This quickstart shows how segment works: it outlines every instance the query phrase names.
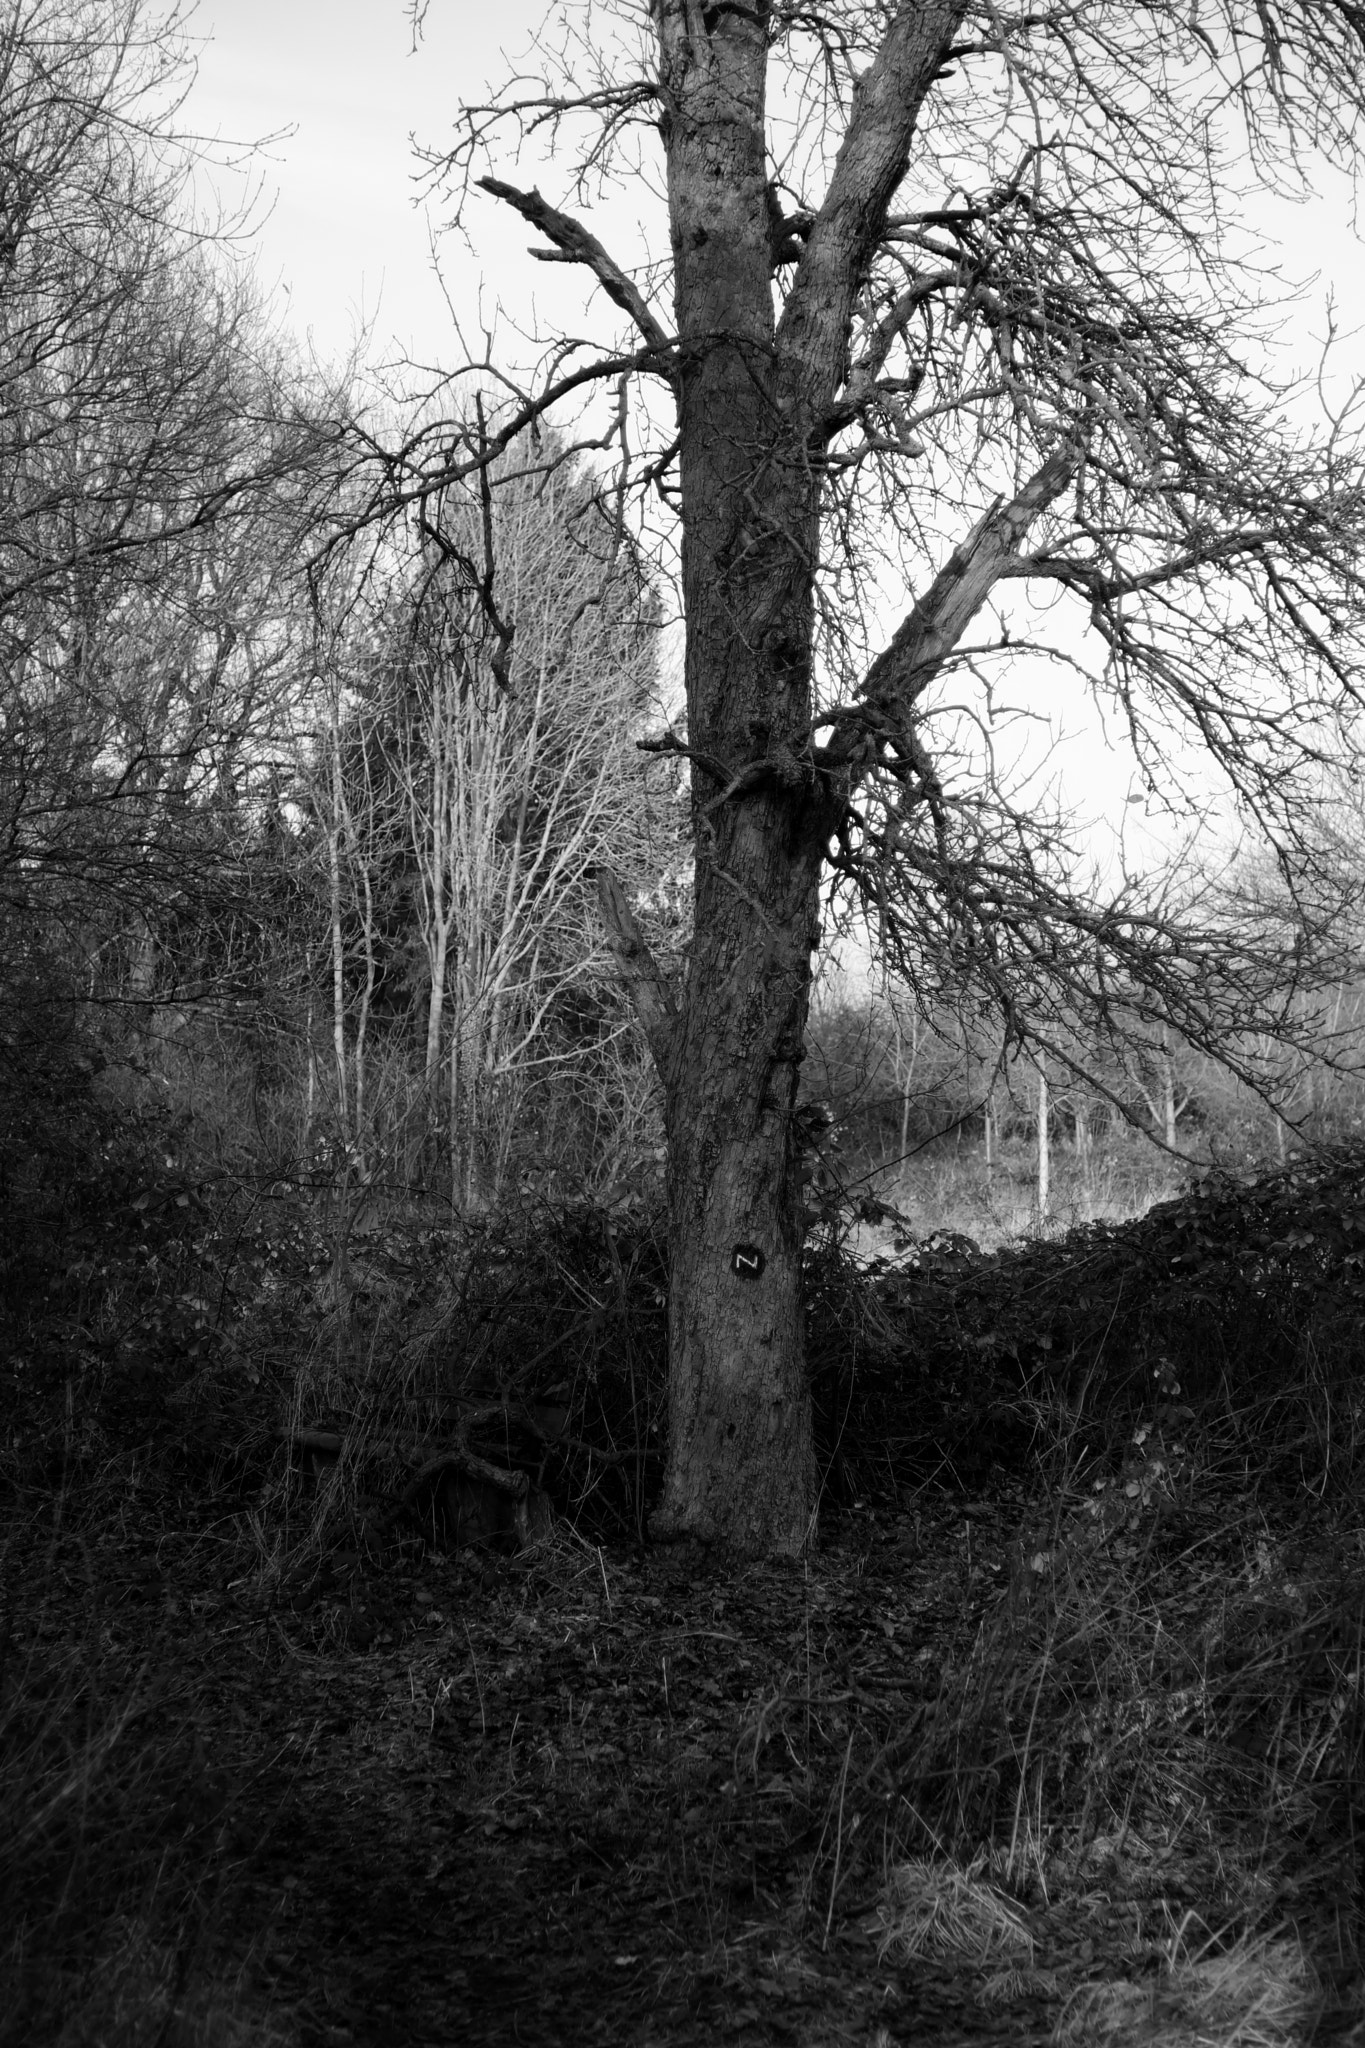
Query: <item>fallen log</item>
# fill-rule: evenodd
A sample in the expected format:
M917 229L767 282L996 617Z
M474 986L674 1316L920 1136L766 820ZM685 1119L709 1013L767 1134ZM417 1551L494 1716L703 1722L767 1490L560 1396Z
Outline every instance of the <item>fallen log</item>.
M523 1547L552 1531L554 1518L550 1500L524 1468L500 1466L473 1449L469 1439L473 1429L493 1423L524 1422L542 1443L552 1443L560 1431L540 1426L532 1414L505 1404L479 1404L460 1411L452 1440L438 1446L412 1441L368 1440L366 1451L386 1451L413 1467L404 1489L385 1517L387 1527L409 1516L430 1527L432 1534L453 1547L504 1540ZM347 1440L345 1432L305 1424L285 1431L300 1466L318 1480L339 1462Z

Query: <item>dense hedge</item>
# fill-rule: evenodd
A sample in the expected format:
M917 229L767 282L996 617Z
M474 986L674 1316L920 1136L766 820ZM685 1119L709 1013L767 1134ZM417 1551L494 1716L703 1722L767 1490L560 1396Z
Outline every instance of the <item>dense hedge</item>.
M856 1272L831 1251L811 1262L812 1355L825 1408L841 1404L843 1446L871 1484L879 1467L911 1481L934 1471L969 1485L1064 1429L1088 1431L1097 1443L1129 1427L1134 1416L1174 1404L1224 1418L1273 1403L1359 1406L1365 1378L1365 1155L1353 1153L1296 1165L1244 1185L1210 1179L1134 1221L1083 1225L1064 1236L982 1255L958 1236L931 1238Z

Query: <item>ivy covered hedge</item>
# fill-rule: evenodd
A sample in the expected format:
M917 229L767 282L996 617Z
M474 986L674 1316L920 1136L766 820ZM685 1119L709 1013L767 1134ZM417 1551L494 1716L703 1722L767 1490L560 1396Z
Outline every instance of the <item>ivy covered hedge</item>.
M1212 1178L1133 1222L1089 1224L1064 1236L983 1255L952 1235L907 1244L855 1276L832 1251L812 1259L810 1301L817 1402L868 1485L880 1470L914 1481L938 1469L948 1481L979 1483L999 1464L1025 1458L1045 1438L1085 1431L1098 1446L1127 1430L1136 1416L1173 1403L1221 1418L1266 1411L1319 1411L1323 1449L1344 1470L1341 1429L1352 1447L1365 1413L1365 1158L1355 1152L1292 1166L1246 1185Z

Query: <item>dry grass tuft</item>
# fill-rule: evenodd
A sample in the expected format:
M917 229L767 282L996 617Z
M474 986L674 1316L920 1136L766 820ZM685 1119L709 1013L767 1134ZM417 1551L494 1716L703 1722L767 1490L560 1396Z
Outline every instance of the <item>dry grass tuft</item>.
M1053 2033L1056 2044L1094 2044L1094 2048L1123 2048L1140 2043L1146 2048L1298 2048L1310 2039L1323 2004L1322 1988L1311 1961L1296 1938L1282 1933L1243 1937L1224 1949L1208 1939L1191 1952L1182 1929L1172 1941L1163 1970L1153 1981L1140 1983L1128 1978L1082 1985L1071 1996Z
M1018 1907L980 1875L984 1863L979 1859L965 1870L939 1860L911 1858L893 1867L888 1887L889 1897L882 1909L879 1958L906 1962L925 1957L960 1959L980 1967L990 1963L1033 1962L1033 1937Z

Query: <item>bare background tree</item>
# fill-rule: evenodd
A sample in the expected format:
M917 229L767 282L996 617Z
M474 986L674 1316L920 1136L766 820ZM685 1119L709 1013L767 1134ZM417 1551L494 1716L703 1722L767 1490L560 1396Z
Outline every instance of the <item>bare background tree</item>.
M270 331L232 254L233 221L204 222L194 210L194 153L178 134L177 109L191 72L180 20L128 0L114 7L25 0L0 22L0 676L0 851L7 961L26 993L7 1004L14 1042L44 1043L71 1031L76 996L121 1006L145 1025L150 1002L171 1008L202 995L224 963L186 932L197 918L207 930L242 912L251 897L242 866L256 796L269 780L282 705L295 685L300 551L327 494L338 419L333 395L311 386Z
M318 671L326 689L326 737L311 798L329 847L335 1095L351 1149L389 1184L422 1181L443 1149L445 1191L459 1214L498 1210L522 1187L546 1194L608 1189L660 1140L629 1019L623 1014L594 906L592 876L605 865L647 888L668 864L671 772L647 765L635 743L657 713L657 634L650 588L601 518L590 484L566 465L545 478L509 478L487 501L465 488L425 515L441 544L419 532L387 539L376 567L367 546L333 562L332 629ZM477 585L486 545L497 572L497 600L516 630L491 627ZM402 1032L370 1033L379 981L392 1026L398 984L405 984ZM367 1076L367 1044L386 1064L379 1091Z

